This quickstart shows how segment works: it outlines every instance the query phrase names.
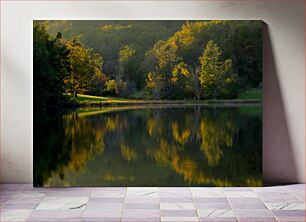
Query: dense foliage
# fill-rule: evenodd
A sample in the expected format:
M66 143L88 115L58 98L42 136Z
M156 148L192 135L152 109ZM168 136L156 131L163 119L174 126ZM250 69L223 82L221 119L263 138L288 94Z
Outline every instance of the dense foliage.
M40 25L34 24L34 43L33 47L34 75L34 111L38 113L42 113L41 111L51 110L56 109L63 106L64 100L63 93L65 92L64 79L67 74L69 70L68 61L68 51L65 45L61 44L61 35L59 34L54 38L49 35L44 27Z
M260 88L262 83L262 23L258 21L121 21L35 21L34 26L34 80L36 88L40 93L36 94L38 103L53 106L59 106L64 93L77 97L77 94L87 94L99 96L105 95L129 98L146 99L228 99L237 98L239 93L249 88Z

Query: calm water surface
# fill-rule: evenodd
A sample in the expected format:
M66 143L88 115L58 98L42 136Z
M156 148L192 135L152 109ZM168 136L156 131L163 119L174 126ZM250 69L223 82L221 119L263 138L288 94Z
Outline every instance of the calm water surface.
M193 106L133 107L116 107L79 109L58 117L41 117L35 119L34 146L34 186L54 186L58 187L67 186L262 186L262 115L261 106L215 107L192 105Z

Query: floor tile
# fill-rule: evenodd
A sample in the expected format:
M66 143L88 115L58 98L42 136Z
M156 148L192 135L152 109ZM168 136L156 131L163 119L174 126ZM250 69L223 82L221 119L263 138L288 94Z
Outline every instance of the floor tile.
M263 202L268 203L292 203L303 202L300 200L294 195L288 192L286 193L282 193L270 192L268 193L259 193L258 195Z
M306 221L304 217L296 218L298 217L281 217L276 219L278 220L276 221L281 222L304 222Z
M200 209L199 208L198 213L200 217L206 217L204 218L209 217L235 217L235 215L233 211L234 210L228 209Z
M92 194L91 193L90 191L51 191L49 192L45 192L45 195L48 197L76 197L74 196L83 197L88 197Z
M32 183L25 183L24 185L23 183L20 189L21 190L30 190L37 189L35 186L34 188Z
M83 220L83 218L81 217L75 217L71 216L73 217L66 216L68 217L63 216L65 217L31 217L31 216L26 220L29 222L35 222L33 221L42 222L69 222L67 221L72 222L79 222Z
M145 204L150 203L158 204L159 203L159 199L157 198L126 198L125 201L125 203L141 203Z
M200 220L202 222L238 222L237 218L233 217L201 217Z
M299 199L303 201L301 202L305 202L305 191L301 192L296 191L298 192L292 192L290 193L294 195Z
M230 188L174 187L163 187L159 188L153 187L131 187L127 188L123 187L87 187L65 188L33 188L31 184L5 184L1 189L0 197L1 207L1 219L7 221L62 221L105 221L109 222L124 221L130 222L135 221L149 221L153 222L166 221L183 221L187 222L199 221L199 216L201 221L237 222L236 214L240 222L298 222L305 221L305 185L296 184L296 185L255 188L244 187L240 188L228 187Z
M229 203L225 202L226 203L197 203L195 204L197 209L230 209L231 207Z
M256 192L271 192L271 191L273 192L284 193L288 192L288 190L287 186L268 186L264 187L256 187L252 189Z
M53 187L55 188L49 187L33 187L27 186L29 187L23 187L19 190L30 190L36 192L45 192L43 193L52 192L80 192L78 191L87 192L91 192L93 189L93 187Z
M223 191L239 191L237 192L242 191L249 191L254 192L253 188L251 187L221 187L220 189Z
M210 197L206 198L204 197L200 197L202 198L195 197L194 200L197 203L228 203L228 200L224 197L215 197L217 198Z
M88 197L45 197L37 207L36 209L39 210L66 210L81 209L85 209L85 207L88 201Z
M124 209L123 212L123 217L127 217L144 218L160 217L160 210L158 209Z
M273 218L273 216L271 212L269 210L265 209L234 209L234 211L238 219L243 218L249 218L247 217L254 218Z
M25 204L15 203L12 204L8 203L6 204L1 208L4 209L34 209L39 205L37 204L33 204L29 203Z
M117 217L121 217L122 215L123 210L121 209L86 209L83 216L86 217Z
M160 191L159 194L160 197L165 197L165 198L169 197L172 198L170 197L179 198L192 198L192 194L191 191L185 191L179 192L181 191L177 192L179 191Z
M305 203L266 203L267 208L270 210L305 210Z
M41 197L43 198L11 198L6 202L12 204L18 204L16 203L23 204L38 204L45 198Z
M161 220L161 218L159 217L122 217L121 222L160 222Z
M83 217L83 221L86 222L119 222L121 221L121 217Z
M225 197L225 193L220 189L208 189L199 188L197 189L192 189L192 193L194 197L210 197L214 198L219 197Z
M289 199L285 198L277 197L273 197L271 198L262 198L262 201L265 203L294 203L303 202L300 199L296 198Z
M305 210L272 210L272 213L277 217L304 217L305 219Z
M193 203L160 203L160 209L163 210L195 210L196 208L195 209L195 204Z
M225 191L225 193L226 197L231 198L250 198L248 197L254 198L252 197L256 198L257 196L258 195L254 192L248 191Z
M160 204L148 203L126 203L124 206L125 209L160 209Z
M124 198L125 196L126 191L121 189L117 189L119 190L108 190L102 191L92 192L91 197L99 197L114 198L114 197L119 198Z
M91 190L93 192L98 192L102 191L106 192L119 191L125 191L126 193L127 188L125 187L92 187Z
M290 190L293 189L305 190L306 189L306 185L304 184L292 184L290 185L286 185L286 188Z
M0 213L1 219L1 221L5 222L8 221L25 221L30 214L31 214L32 210L26 209L1 209L1 215Z
M88 204L87 202L86 209L123 209L124 204L122 203L95 203L89 202Z
M122 203L124 202L124 198L106 198L90 197L88 201L90 203Z
M239 222L276 222L278 221L274 218L264 218L248 217L241 217L243 218L239 218Z
M193 187L160 187L158 188L159 192L168 192L166 191L175 192L191 192L191 189L193 189Z
M258 197L285 197L287 196L294 197L291 193L293 192L289 192L289 190L286 192L278 192L271 190L270 191L260 192L257 193Z
M267 207L262 203L231 203L231 207L234 209L267 209Z
M184 197L179 198L178 196L178 198L172 197L160 197L160 203L193 203L193 198L188 198L186 197L182 198Z
M17 199L32 198L44 198L46 196L45 193L36 192L32 192L18 191L19 192L15 192L13 196L10 198Z
M129 188L128 186L126 193L126 198L158 198L158 189L156 188Z
M159 188L157 187L128 187L126 188L127 190L128 191L130 192L137 191L135 192L142 191L148 192L146 191L153 192L158 192ZM169 188L171 188L170 186Z
M21 187L25 184L18 183L20 184L12 184L2 183L1 185L0 183L0 188L1 192L4 191L17 191L21 189Z
M84 210L76 209L78 210L33 210L30 216L32 218L36 217L37 218L71 218L82 217Z
M199 222L199 218L197 217L161 217L161 222Z
M197 211L195 210L161 210L161 216L164 217L197 217Z
M232 204L259 204L264 203L258 198L228 198L229 203Z
M9 197L5 197L1 196L0 198L1 208L9 199Z

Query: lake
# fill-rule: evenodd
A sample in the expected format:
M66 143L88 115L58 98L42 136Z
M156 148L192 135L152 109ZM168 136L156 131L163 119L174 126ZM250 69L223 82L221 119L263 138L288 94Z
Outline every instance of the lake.
M94 108L81 108L68 112L64 115L51 117L35 117L34 126L34 186L56 187L71 186L209 186L262 186L262 105L211 106L205 105L141 105Z

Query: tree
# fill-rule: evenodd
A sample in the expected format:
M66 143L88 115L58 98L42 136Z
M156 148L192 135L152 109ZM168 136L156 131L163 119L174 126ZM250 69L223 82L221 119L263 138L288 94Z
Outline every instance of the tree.
M203 46L207 45L210 40L214 41L223 52L219 56L219 61L231 60L231 67L229 71L236 73L235 78L227 78L227 86L216 90L216 98L235 98L238 83L240 91L262 85L262 23L258 21L220 21L214 20L212 21L98 21L48 21L46 25L48 32L55 36L57 32L61 31L65 39L77 38L82 48L89 47L103 56L100 69L105 73L94 75L88 81L87 87L83 84L77 86L79 93L89 93L95 95L113 94L114 93L105 89L105 82L115 79L117 91L114 95L127 97L135 92L140 95L144 95L142 90L147 89L146 80L149 72L156 73L162 76L164 89L160 91L160 97L169 99L188 98L201 98L204 92L199 78L202 65L198 57L203 56ZM190 75L187 77L178 72L178 81L173 81L173 69L181 62L185 63ZM209 91L206 86L206 97L214 97L214 93ZM67 81L67 88L71 91L73 85ZM224 76L233 76L229 73Z
M193 66L189 66L190 74L190 78L192 90L194 95L196 96L197 100L200 100L200 95L201 93L199 81L199 77L200 67L199 67L195 65Z
M105 82L107 81L107 77L103 72L102 70L103 60L102 56L100 54L96 53L92 50L89 50L89 73L91 73L91 77L90 82L88 89L89 94L96 95L101 95L104 93L105 87Z
M164 40L170 37L174 33L179 30L184 21L154 21L144 20L134 21L120 20L112 21L108 20L84 21L78 21L74 20L66 21L64 26L63 21L58 20L48 21L48 33L55 35L59 31L63 33L63 38L70 39L78 35L80 42L87 47L93 48L96 52L102 55L104 59L103 70L109 77L113 78L117 75L118 67L118 52L126 45L128 45L135 49L137 53L133 56L132 61L133 72L127 74L131 74L129 81L135 82L139 88L143 88L148 71L142 70L141 64L144 59L146 51L153 47L155 43L162 39Z
M204 54L199 58L201 67L199 78L200 83L203 88L206 97L212 97L215 99L220 96L225 94L230 94L231 92L226 91L226 86L230 86L235 84L236 80L236 75L232 73L231 68L232 70L232 62L229 58L224 62L220 61L219 57L222 53L218 46L211 39L207 44L204 50ZM231 96L227 95L225 96Z
M104 89L107 91L112 95L114 95L112 96L116 95L117 91L116 82L114 79L109 79L111 80L107 80L105 84L106 88Z
M147 75L146 84L146 89L153 98L158 99L160 99L165 86L164 84L164 80L162 75L155 72L151 72Z
M53 113L61 110L65 102L65 98L63 94L65 92L64 83L64 78L68 71L68 50L66 46L61 43L61 35L59 32L56 37L53 37L48 34L45 27L45 24L41 22L34 22L33 34L34 40L33 44L33 48L34 82L34 112L38 114L42 114L46 112L52 111Z
M145 53L145 57L141 64L141 69L142 69L144 73L148 73L152 71L156 71L158 66L158 58L157 58L153 49L153 48L151 49Z
M227 59L222 65L221 69L222 73L222 78L223 82L221 82L222 87L220 87L220 94L221 98L230 99L237 98L239 90L238 89L238 75L232 72L232 61L229 59Z
M93 51L93 49L87 48L82 47L81 43L75 39L66 42L67 47L69 50L69 55L70 71L65 81L68 92L73 94L75 98L77 98L77 94L84 93L90 90L91 83L93 84L92 80L103 79L102 69L102 65L103 61L101 56Z
M127 45L126 45L119 51L118 66L118 70L115 76L115 90L117 95L120 96L126 97L134 91L133 86L133 84L129 84L129 77L128 79L129 74L126 71L129 64L131 58L135 55L136 51L136 50Z
M189 97L192 92L191 78L191 74L186 63L182 62L181 62L177 64L172 68L171 85L176 95L176 99L180 98L180 99L184 98Z
M223 42L220 41L224 56L232 59L233 63L233 67L236 73L237 73L242 84L241 85L242 88L253 87L258 87L262 82L262 33L263 23L260 21L239 21L231 22L227 21L226 23L229 28L226 30L226 34L223 38Z
M135 55L136 52L135 49L132 48L127 45L125 46L124 46L122 50L119 51L118 67L118 71L116 77L116 81L118 82L126 75L125 70L126 67L131 57Z
M155 44L153 48L154 54L157 59L157 65L155 69L155 71L159 73L164 76L164 84L165 88L163 93L163 97L170 98L174 96L175 92L173 92L173 88L171 84L172 70L175 65L178 61L178 59L176 55L176 49L175 45L172 45L170 41L164 41L160 40Z

